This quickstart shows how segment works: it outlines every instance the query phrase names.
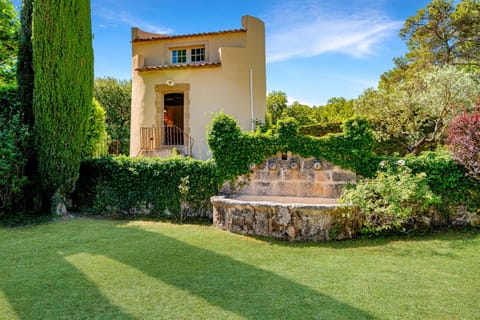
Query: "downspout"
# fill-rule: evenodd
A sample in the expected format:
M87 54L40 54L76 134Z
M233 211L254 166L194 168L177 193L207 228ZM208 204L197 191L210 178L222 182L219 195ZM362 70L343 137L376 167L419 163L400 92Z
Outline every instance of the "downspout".
M255 128L254 115L254 107L253 88L253 70L251 69L249 70L250 88L250 102L251 120L251 128L252 132Z

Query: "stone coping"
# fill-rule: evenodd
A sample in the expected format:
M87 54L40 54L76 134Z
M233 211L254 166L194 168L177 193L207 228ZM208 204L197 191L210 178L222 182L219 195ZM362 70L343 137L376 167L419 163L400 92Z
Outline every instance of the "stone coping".
M221 196L215 196L211 198L212 203L221 203L233 205L248 205L257 206L280 207L287 207L307 209L329 209L338 207L343 205L338 203L338 198L309 197L276 196L263 196L241 195L229 196L231 197Z

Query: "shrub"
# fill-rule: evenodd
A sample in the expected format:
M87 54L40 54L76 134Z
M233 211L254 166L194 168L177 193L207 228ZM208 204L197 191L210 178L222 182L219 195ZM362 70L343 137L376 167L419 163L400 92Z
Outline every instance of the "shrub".
M99 214L132 216L139 215L160 216L170 213L178 216L181 212L181 202L188 203L188 208L191 214L201 215L210 209L210 197L216 195L223 180L218 176L216 166L213 161L203 161L175 156L163 159L157 158L130 158L125 156L115 157L91 158L82 160L80 178L72 198L76 209Z
M108 135L106 130L106 126L105 122L106 118L106 112L100 105L96 99L93 99L92 106L88 120L87 124L85 146L84 145L83 155L88 157L93 156L97 156L106 155L108 152Z
M448 137L447 142L450 148L450 150L454 155L456 160L468 170L468 175L480 182L480 110L470 114L464 113L453 121L448 130Z
M431 151L423 152L418 156L409 156L405 157L406 165L411 168L414 175L422 172L426 174L426 181L434 193L442 198L442 209L446 215L451 213L453 207L460 205L468 207L472 212L480 207L480 184L474 182L467 178L465 169L455 161L451 153L444 149L438 149L436 152Z
M435 205L440 202L440 198L433 193L428 184L424 173L413 174L411 169L403 165L403 162L396 166L388 164L388 162L382 162L384 168L377 172L377 176L373 178L361 180L357 185L344 191L340 198L340 202L348 205L352 205L354 210L359 210L361 216L364 223L361 233L370 234L377 234L381 232L394 230L401 231L410 231L409 229L417 227L419 222L431 212Z

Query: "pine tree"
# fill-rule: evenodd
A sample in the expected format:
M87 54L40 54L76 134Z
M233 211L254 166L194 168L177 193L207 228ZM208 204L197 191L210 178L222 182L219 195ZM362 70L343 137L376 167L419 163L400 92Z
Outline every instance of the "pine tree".
M35 0L33 8L33 20L34 26L32 39L34 74L33 110L35 127L36 146L38 151L39 171L44 190L52 197L52 209L58 214L65 212L65 197L72 189L78 177L82 150L86 133L86 125L90 110L93 93L93 55L90 10L90 0Z

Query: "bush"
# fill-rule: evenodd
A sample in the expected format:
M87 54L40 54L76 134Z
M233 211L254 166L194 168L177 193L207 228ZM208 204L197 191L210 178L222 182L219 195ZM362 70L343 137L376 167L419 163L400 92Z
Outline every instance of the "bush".
M179 215L181 211L181 202L188 203L188 212L193 215L202 215L211 209L210 197L216 195L223 180L218 176L216 166L213 161L203 161L177 156L163 159L155 158L129 158L125 156L115 157L94 158L82 160L80 178L77 184L77 188L72 197L74 202L75 209L97 214L130 216L145 215L158 217L167 214ZM184 185L187 180L189 185ZM182 185L182 190L178 187Z
M448 137L447 142L457 161L465 167L468 171L468 175L480 182L480 111L477 111L472 114L464 113L453 121L448 130Z
M87 124L85 144L83 152L83 156L89 157L105 155L108 153L108 135L106 130L106 126L105 122L106 118L106 112L100 105L96 99L93 99L92 106L88 120Z
M348 205L352 205L354 210L359 210L363 224L362 233L367 234L376 234L387 231L409 231L419 226L419 223L423 223L424 218L430 216L436 204L440 203L440 198L433 193L428 185L425 173L420 173L414 174L410 168L405 166L401 159L398 165L391 165L387 162L381 162L385 166L382 170L377 172L377 176L373 178L362 180L354 187L348 189L341 195L340 202Z
M467 178L465 169L455 161L451 153L444 149L438 149L436 152L430 151L424 152L417 156L409 156L405 157L406 165L411 168L414 174L421 173L426 173L426 181L434 193L442 198L442 204L441 208L447 216L450 214L454 207L461 205L466 207L473 211L480 207L480 185Z
M5 219L17 214L22 210L23 203L23 196L22 189L27 180L23 173L25 158L22 151L25 147L28 140L28 128L21 123L21 115L18 109L18 101L17 90L15 86L0 86L0 218Z

